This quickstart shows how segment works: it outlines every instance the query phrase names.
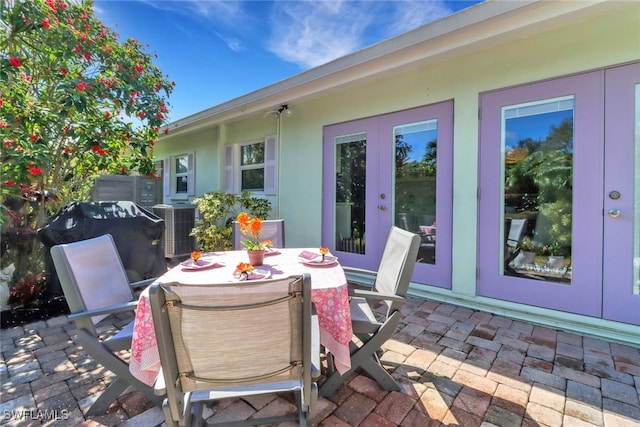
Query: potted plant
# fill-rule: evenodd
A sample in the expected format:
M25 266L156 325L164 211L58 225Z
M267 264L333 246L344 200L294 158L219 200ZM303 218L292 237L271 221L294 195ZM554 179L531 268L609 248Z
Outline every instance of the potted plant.
M257 266L262 265L266 248L269 243L268 241L260 241L260 232L262 228L262 220L257 217L252 218L245 212L241 212L236 219L240 226L240 231L248 238L241 241L242 245L246 248L249 257L249 261L252 266Z
M532 264L535 262L535 258L537 246L531 239L529 236L525 236L519 245L520 249L520 254L517 255L516 262L521 265L524 264Z
M543 246L543 253L548 256L547 261L547 267L554 269L559 269L564 268L564 255L565 253L564 248L558 241L554 241L550 243Z

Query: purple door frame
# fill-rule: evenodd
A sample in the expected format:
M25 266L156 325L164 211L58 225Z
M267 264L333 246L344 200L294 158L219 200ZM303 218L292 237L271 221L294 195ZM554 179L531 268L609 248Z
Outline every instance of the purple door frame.
M453 100L364 119L326 126L323 133L323 203L322 242L333 242L335 222L334 212L335 202L334 180L335 172L335 149L334 138L338 136L366 132L367 137L366 170L366 253L362 255L348 252L339 252L336 247L331 248L345 265L373 270L377 269L390 227L395 224L394 189L394 175L395 147L392 130L394 126L434 119L438 119L436 210L438 232L435 264L417 263L412 280L416 282L451 289L451 276L452 194L453 122Z
M480 131L480 187L478 249L478 295L579 314L640 325L640 295L632 293L633 259L633 195L640 197L633 184L634 162L635 85L640 83L640 63L546 81L482 94L480 99L482 112ZM574 143L572 281L568 284L532 280L503 274L500 259L502 240L500 236L501 216L501 107L566 95L575 95ZM618 218L612 218L607 214L610 209L620 209L623 214ZM608 196L611 191L618 191L623 195L618 200Z

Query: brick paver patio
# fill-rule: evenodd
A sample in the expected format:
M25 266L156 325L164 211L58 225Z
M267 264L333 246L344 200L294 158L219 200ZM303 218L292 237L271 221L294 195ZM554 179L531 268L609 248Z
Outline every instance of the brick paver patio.
M365 375L355 376L328 399L321 398L312 425L331 427L354 426L465 426L640 426L640 349L516 321L500 316L447 304L410 298L404 309L404 319L393 340L387 343L382 359L403 385L403 392L385 392ZM110 382L112 375L94 362L76 346L73 326L65 316L1 331L0 379L2 384L0 403L0 424L10 426L54 425L111 426L157 426L163 423L162 413L137 392L124 395L105 415L86 420L83 415L93 396ZM290 411L291 404L285 396L274 396L218 403L209 413L214 420L237 416L248 418L255 413Z

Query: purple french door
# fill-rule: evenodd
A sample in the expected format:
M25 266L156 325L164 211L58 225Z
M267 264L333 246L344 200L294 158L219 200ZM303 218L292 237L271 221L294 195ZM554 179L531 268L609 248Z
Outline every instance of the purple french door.
M422 241L412 281L447 288L451 288L451 214L453 101L427 106L324 127L323 168L323 223L322 236L323 244L329 246L345 265L376 270L391 226L395 225L421 235Z
M639 171L640 148L639 134L640 64L633 64L481 94L480 155L480 185L478 249L478 295L490 297L552 309L640 325L639 237L640 221Z

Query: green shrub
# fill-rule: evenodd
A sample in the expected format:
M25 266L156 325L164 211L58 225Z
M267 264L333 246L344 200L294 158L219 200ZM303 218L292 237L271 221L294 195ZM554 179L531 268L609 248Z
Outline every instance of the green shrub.
M233 245L232 238L232 223L240 212L244 211L253 216L266 220L272 208L268 200L251 196L251 192L245 191L238 195L225 193L221 191L213 191L194 199L193 202L197 207L200 217L190 235L196 237L199 249L202 251L231 250Z

